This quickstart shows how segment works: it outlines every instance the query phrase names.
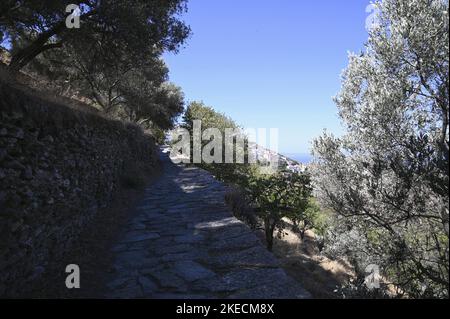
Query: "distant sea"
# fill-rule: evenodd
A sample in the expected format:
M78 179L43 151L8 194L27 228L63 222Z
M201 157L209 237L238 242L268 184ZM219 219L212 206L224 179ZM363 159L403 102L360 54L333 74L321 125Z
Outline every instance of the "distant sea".
M297 161L301 163L308 164L312 161L312 157L310 154L304 153L284 153L283 155L293 160Z

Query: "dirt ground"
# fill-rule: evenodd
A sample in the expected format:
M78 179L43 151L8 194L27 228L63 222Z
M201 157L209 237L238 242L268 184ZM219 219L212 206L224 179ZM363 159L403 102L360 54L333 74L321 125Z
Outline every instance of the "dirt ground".
M350 266L344 261L336 260L332 260L320 254L315 242L313 231L307 231L303 242L299 235L295 233L287 227L284 231L285 235L274 240L273 252L280 260L285 271L303 285L303 287L311 293L313 297L319 299L340 298L334 291L335 289L350 278L355 276ZM264 234L260 234L263 241L264 239Z

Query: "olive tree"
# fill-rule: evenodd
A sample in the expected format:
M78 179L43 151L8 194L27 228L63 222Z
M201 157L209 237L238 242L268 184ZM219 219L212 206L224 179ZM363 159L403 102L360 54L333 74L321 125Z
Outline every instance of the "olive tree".
M14 70L20 70L38 56L44 52L68 46L91 45L108 41L108 52L115 55L125 48L129 55L139 60L144 60L150 56L167 51L177 51L191 31L178 16L186 10L186 0L154 0L150 1L140 0L119 1L111 0L45 0L41 1L25 0L3 0L0 6L0 33L3 37L2 41L8 41L13 44L11 62L8 66ZM79 10L80 28L67 28L66 23L69 13L65 11L70 3L78 6Z
M346 253L361 270L368 264L377 264L386 278L410 297L448 297L449 251L449 199L448 195L449 177L449 110L449 30L448 1L436 0L386 0L375 3L377 11L375 22L369 32L369 37L364 53L350 55L348 68L343 73L342 88L335 100L347 132L344 136L338 138L325 133L314 142L313 151L315 158L313 170L313 180L319 200L337 214L337 220L333 245L340 246L339 253Z
M279 172L275 174L253 174L248 177L247 195L253 207L257 217L262 221L265 233L267 248L270 252L273 249L274 237L276 230L281 237L285 225L283 218L288 217L296 223L310 223L304 212L308 207L311 190L309 183L309 176L303 174Z
M233 184L237 184L243 187L247 184L248 176L253 167L248 160L248 156L247 139L241 127L232 119L226 115L216 111L211 107L206 105L202 102L194 101L188 105L183 117L183 121L182 126L189 130L191 138L193 137L193 124L195 120L200 120L202 134L206 129L215 128L220 131L221 144L222 146L221 163L206 163L203 161L199 165L203 168L209 171L218 179L225 182ZM233 158L238 158L240 154L244 159L244 163L227 163L226 158L226 149L232 150ZM227 140L227 130L233 130L238 136L234 137L230 140ZM244 146L244 150L238 148L238 138L243 141ZM210 140L202 140L202 147L210 142ZM193 146L190 151L193 152Z

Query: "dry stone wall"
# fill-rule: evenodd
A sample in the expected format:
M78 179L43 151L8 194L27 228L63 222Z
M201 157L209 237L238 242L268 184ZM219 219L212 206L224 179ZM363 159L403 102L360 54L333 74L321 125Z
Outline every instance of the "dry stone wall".
M33 95L20 88L0 82L0 296L20 296L47 268L51 260L57 260L77 240L82 229L92 220L99 208L106 206L117 191L124 173L129 165L154 170L158 165L154 141L137 127L133 125L107 119L97 114L64 106Z

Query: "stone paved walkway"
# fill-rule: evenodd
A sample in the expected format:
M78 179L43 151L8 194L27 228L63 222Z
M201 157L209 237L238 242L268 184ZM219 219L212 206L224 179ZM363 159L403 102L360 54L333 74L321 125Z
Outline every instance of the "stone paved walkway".
M205 171L197 168L185 167L173 164L166 154L160 153L164 166L162 177L146 189L144 199L138 207L134 218L127 224L119 242L113 248L115 257L113 274L107 284L105 298L178 298L183 299L206 298L309 298L309 294L280 268L277 259L264 248L256 236L245 224L234 218L224 202L225 187Z

